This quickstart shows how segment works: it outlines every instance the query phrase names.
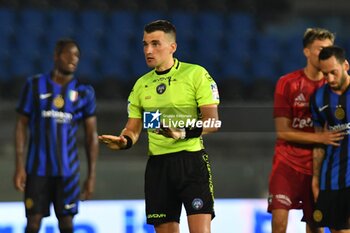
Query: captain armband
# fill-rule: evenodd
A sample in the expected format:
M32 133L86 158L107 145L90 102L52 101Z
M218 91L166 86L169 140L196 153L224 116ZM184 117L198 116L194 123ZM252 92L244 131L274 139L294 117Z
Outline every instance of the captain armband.
M128 149L132 147L133 143L132 139L127 135L123 135L123 136L127 141L127 143L125 147L120 149L124 150Z
M203 129L202 127L196 127L192 128L185 128L185 132L184 137L183 139L187 139L200 137L202 133Z

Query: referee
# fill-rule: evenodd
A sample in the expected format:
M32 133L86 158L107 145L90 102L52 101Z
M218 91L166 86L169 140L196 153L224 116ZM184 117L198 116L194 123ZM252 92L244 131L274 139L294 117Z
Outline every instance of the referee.
M128 99L128 121L119 136L107 135L102 135L98 138L111 149L128 149L136 143L143 127L148 130L149 156L145 173L145 194L147 223L153 225L157 233L179 232L179 223L182 206L186 209L190 232L210 233L211 221L214 216L214 196L211 169L208 156L203 147L202 135L215 132L220 128L221 124L218 118L219 95L216 83L204 68L198 65L181 62L173 57L177 47L176 40L176 29L171 23L165 20L157 20L146 25L144 29L143 44L145 59L148 66L153 69L138 79L131 92Z

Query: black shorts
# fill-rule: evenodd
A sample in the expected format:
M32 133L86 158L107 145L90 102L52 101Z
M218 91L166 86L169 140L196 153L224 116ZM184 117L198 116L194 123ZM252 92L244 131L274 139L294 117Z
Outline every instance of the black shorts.
M77 214L78 210L78 203L80 195L79 176L75 175L71 177L48 177L28 175L27 177L25 189L25 204L26 216L41 214L45 217L50 215L50 204L53 203L54 208L56 216L69 215L73 215Z
M181 214L182 204L183 204L188 215L199 214L211 214L214 219L214 202L213 185L210 165L208 155L203 151L191 152L184 151L180 152L162 155L152 156L148 159L145 175L145 187L146 215L148 224L158 224L175 221L179 223Z
M350 187L345 189L337 190L321 190L318 197L316 204L316 208L313 215L314 219L318 226L323 227L328 227L332 229L338 230L345 229L350 229Z

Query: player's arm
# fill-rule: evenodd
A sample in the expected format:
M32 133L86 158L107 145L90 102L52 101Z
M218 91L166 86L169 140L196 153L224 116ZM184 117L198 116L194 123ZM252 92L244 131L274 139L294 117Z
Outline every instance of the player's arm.
M24 159L25 148L27 141L27 131L29 119L26 115L18 114L15 130L15 157L16 155L15 162L14 185L17 190L23 192L24 190L26 178L25 165L25 157Z
M206 125L202 125L204 126L200 128L162 128L156 132L165 136L165 137L169 137L177 140L182 139L186 139L199 137L202 135L206 134L213 133L219 130L219 126L218 128L216 124L211 125L210 123L208 128ZM201 114L202 118L201 117L202 122L209 120L213 122L215 122L219 121L218 109L217 104L211 104L209 105L204 105L200 107ZM221 122L220 125L221 127Z
M306 132L292 128L292 123L290 118L284 117L275 117L275 125L277 137L278 139L282 139L286 141L304 144L308 144L319 143L327 145L340 146L339 141L343 139L343 133L338 131L326 131L311 133L313 132Z
M204 122L210 119L210 121L215 121L213 122L219 121L218 106L217 104L213 104L209 105L205 105L200 107L200 111L202 115L202 121ZM215 124L211 127L203 127L201 135L212 133L213 133L219 130L219 129Z
M89 117L84 120L85 140L85 147L87 158L88 168L87 177L84 183L82 197L83 200L90 199L94 190L95 186L96 174L96 165L98 154L98 140L97 129L96 116L93 116Z
M320 145L316 145L313 150L313 170L312 185L312 189L315 201L317 200L319 193L319 183L321 168L324 159L325 153L325 151L324 146ZM321 128L315 128L315 132L320 132L325 131Z
M142 122L141 118L129 118L124 129L122 131L119 136L109 135L101 135L99 136L99 140L104 143L110 148L116 150L124 149L128 149L134 144L138 141L142 128Z

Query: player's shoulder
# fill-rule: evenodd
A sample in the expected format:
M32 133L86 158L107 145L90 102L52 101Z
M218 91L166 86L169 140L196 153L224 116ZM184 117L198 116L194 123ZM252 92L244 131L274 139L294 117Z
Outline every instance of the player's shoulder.
M286 74L281 76L277 81L277 85L282 86L289 85L293 83L295 83L305 78L305 75L302 69L300 69Z
M30 75L32 76L27 77L27 81L29 82L33 82L35 80L45 79L45 75L41 73L37 73L39 74Z

